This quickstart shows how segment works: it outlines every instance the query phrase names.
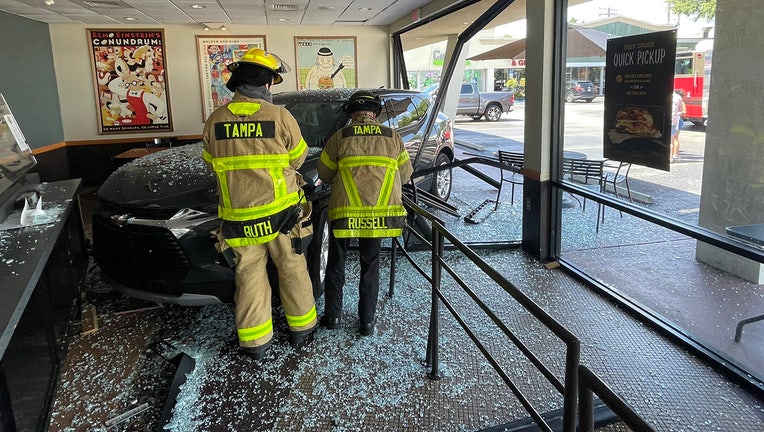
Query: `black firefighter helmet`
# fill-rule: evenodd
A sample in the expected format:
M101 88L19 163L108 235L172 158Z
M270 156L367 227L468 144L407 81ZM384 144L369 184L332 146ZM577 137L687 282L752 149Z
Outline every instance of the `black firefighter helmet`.
M352 94L348 100L341 108L349 115L357 111L367 111L374 112L376 117L381 112L382 104L381 99L377 96L368 91L360 90Z

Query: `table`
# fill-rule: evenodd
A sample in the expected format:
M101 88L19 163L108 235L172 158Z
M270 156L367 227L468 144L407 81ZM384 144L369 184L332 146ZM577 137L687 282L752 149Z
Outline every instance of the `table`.
M584 160L589 156L585 153L575 151L565 150L563 152L563 161L568 160ZM568 197L563 194L563 196L561 204L562 208L571 208L576 207L576 203L569 197ZM565 174L563 172L563 177Z
M764 248L764 223L760 224L752 224L736 226L730 226L725 229L727 235L753 245L759 248ZM736 326L735 339L734 337L735 342L740 342L742 335L743 326L758 321L764 320L764 314L740 320Z
M130 160L135 159L164 150L171 148L169 147L142 147L140 148L133 148L121 153L114 156L114 159L123 159Z
M760 224L754 224L726 227L726 232L729 236L752 244L760 248L764 248L764 223Z

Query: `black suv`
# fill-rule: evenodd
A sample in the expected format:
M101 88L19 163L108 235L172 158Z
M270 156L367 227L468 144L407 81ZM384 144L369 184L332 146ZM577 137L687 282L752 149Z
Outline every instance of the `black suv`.
M587 102L592 102L595 98L599 96L598 91L598 87L589 81L569 81L566 83L565 100L567 102L572 102L578 100L584 100Z
M186 305L199 305L233 301L234 273L215 247L215 240L210 233L219 226L215 177L202 158L202 142L157 152L133 161L117 169L98 190L99 206L93 217L93 246L95 259L107 280L128 295L156 302ZM316 298L322 294L328 234L326 209L330 192L325 185L317 184L317 161L325 143L333 133L349 121L341 106L353 92L352 88L281 93L274 95L273 102L287 108L297 120L310 153L300 170L308 184L305 191L314 208L314 235L307 252L307 260ZM384 107L379 117L380 122L397 129L405 142L416 171L451 162L454 158L452 121L441 113L435 113L432 99L426 94L405 90L369 89L383 100ZM451 192L451 171L447 169L417 179L419 187L446 201ZM434 122L427 140L422 140L425 127L434 115Z

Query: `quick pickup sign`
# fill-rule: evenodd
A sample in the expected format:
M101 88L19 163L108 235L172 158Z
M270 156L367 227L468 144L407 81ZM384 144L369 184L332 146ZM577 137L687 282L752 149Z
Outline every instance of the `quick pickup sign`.
M670 166L671 116L674 66L676 54L676 30L609 39L607 45L603 156L609 159L622 161L668 171Z

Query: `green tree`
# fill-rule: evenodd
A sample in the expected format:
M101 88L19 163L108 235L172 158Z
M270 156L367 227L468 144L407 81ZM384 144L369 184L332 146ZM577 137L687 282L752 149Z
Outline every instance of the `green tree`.
M715 17L716 7L716 0L665 0L672 12L689 16L692 20L705 19L710 20Z

